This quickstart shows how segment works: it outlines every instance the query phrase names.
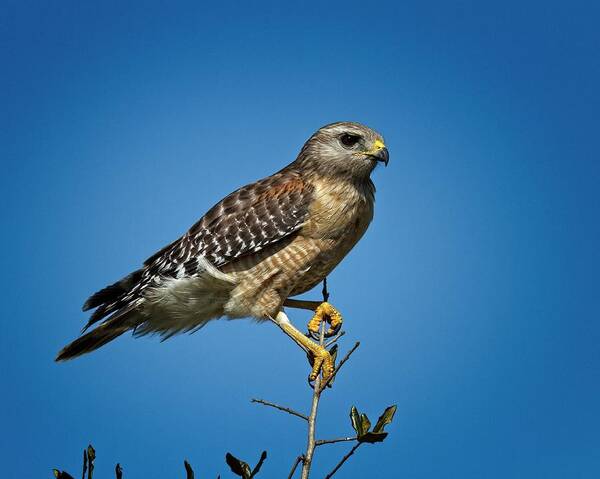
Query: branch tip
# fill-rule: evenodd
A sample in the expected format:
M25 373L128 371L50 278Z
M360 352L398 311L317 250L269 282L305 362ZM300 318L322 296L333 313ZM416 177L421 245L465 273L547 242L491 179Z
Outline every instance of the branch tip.
M265 405L283 411L307 421L309 420L309 417L299 412L287 407L283 406L261 399L252 398L250 403L256 403Z

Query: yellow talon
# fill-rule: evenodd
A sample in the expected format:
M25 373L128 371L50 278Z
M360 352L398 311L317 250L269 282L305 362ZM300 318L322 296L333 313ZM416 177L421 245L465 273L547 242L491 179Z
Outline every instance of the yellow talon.
M315 381L321 371L322 371L322 375L323 381L327 381L332 375L334 371L334 363L333 359L331 355L325 348L318 346L315 351L311 351L313 358L312 365L313 367L308 379L311 381Z
M315 335L319 335L319 329L322 321L326 321L330 325L328 329L325 333L325 337L330 337L337 333L343 321L342 315L328 302L322 302L317 308L313 317L308 324L308 330Z
M320 374L322 374L323 381L327 381L334 374L334 363L335 351L333 355L321 345L313 341L293 326L284 312L280 311L274 320L279 327L298 344L301 348L307 352L307 355L312 368L309 378L310 382L315 381Z

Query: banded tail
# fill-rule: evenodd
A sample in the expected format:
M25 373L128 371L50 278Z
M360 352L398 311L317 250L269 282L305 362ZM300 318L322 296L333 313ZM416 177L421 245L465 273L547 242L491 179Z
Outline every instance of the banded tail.
M58 354L54 361L65 361L93 351L106 344L137 325L140 317L135 307L139 304L139 297L137 293L143 271L141 268L117 282L93 294L83 305L83 312L97 307L83 330L83 333L94 324L106 317L102 324L78 338L63 348Z

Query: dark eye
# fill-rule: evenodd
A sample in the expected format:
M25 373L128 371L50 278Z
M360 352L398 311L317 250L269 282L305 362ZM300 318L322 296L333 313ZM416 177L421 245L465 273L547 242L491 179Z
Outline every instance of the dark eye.
M360 140L360 136L346 133L340 136L340 141L344 147L352 147L356 145L359 141Z

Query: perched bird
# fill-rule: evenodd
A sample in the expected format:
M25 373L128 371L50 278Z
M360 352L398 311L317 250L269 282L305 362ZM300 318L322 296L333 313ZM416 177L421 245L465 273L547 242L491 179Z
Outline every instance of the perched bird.
M332 374L333 363L328 352L292 326L283 311L284 306L316 310L316 314L309 324L309 330L318 331L322 319L331 323L330 333L341 325L341 315L328 303L287 299L311 289L323 280L346 255L364 234L373 217L375 188L369 176L379 161L388 164L388 151L381 136L366 126L350 122L340 122L324 126L311 136L302 148L296 160L275 174L236 190L214 206L180 238L168 245L146 260L141 268L92 295L83 306L84 311L96 308L84 329L84 334L61 350L55 360L67 360L99 348L131 329L135 335L158 334L165 340L175 334L198 330L209 321L220 317L235 318L251 317L260 320L272 319L315 359L310 378L314 380L321 371L324 378ZM85 332L99 322L98 327Z

